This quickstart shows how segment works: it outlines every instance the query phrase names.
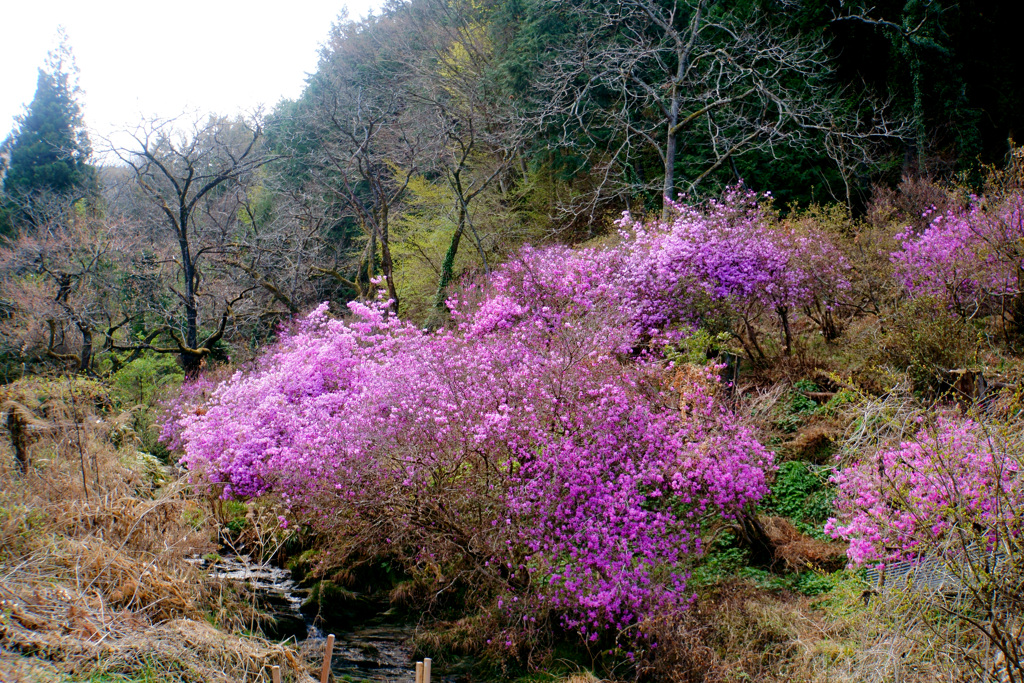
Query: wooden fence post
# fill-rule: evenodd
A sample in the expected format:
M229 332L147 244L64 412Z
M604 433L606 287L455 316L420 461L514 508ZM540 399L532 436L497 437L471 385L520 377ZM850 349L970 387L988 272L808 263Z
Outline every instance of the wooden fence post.
M320 680L323 683L327 683L330 671L333 652L333 648L335 640L335 634L329 634L325 644L325 651Z
M273 683L281 683L281 674L279 666L272 666L271 670Z
M415 683L423 683L423 676L424 666L423 662L417 662L415 666Z
M430 683L431 678L431 674L432 662L431 658L425 658L423 661L423 683Z

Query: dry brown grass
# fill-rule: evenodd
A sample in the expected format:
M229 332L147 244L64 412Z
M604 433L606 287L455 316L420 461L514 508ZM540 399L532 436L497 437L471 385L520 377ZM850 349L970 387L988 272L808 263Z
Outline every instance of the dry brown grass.
M822 541L811 537L799 531L793 523L783 517L762 515L757 518L764 529L774 551L775 559L784 564L789 571L822 570L834 571L839 569L846 564L846 553L847 545L843 543Z
M559 679L557 683L601 683L601 680L589 672L584 671L582 672L573 673Z
M244 626L246 607L227 586L211 580L186 559L213 550L210 507L169 470L135 448L138 441L125 432L128 421L109 417L91 391L91 383L80 388L78 379L56 382L35 381L4 388L9 404L16 393L18 409L32 410L31 415L21 415L22 423L31 425L25 444L29 456L27 470L15 459L8 432L0 441L0 680L7 683L87 678L96 673L122 674L128 680L207 682L269 680L269 665L281 665L287 680L308 680L306 666L297 660L293 650L264 640L232 634L230 628Z
M974 680L976 673L969 664L940 650L932 632L919 618L908 617L906 611L894 609L892 597L876 596L866 603L863 594L865 586L850 575L825 600L761 589L740 580L707 591L690 610L665 616L647 624L647 632L658 647L641 653L640 680L697 683L730 683L750 680L765 683L878 683L896 681L904 683L948 682Z

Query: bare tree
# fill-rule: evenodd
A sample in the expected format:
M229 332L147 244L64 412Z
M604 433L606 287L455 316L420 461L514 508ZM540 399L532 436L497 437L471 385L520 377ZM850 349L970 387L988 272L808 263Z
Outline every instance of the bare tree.
M141 200L135 218L151 239L161 276L178 304L170 306L156 305L152 311L157 321L144 342L119 348L125 352L145 348L161 353L177 353L187 375L195 375L216 343L221 340L234 313L233 307L248 296L257 285L237 282L229 268L239 232L239 219L249 191L257 182L256 171L271 159L262 148L260 123L212 117L180 127L182 120L156 120L145 123L132 133L132 145L111 145L108 151L129 169ZM151 342L164 333L174 342L172 347L153 346Z
M411 178L419 171L424 137L407 115L407 101L401 81L405 76L375 43L394 33L393 21L383 17L377 20L371 33L361 24L343 21L334 26L318 70L297 109L296 119L287 126L288 145L302 162L306 181L298 192L307 195L312 204L320 203L325 215L341 225L354 224L365 242L354 268L343 263L313 265L314 270L355 291L359 297L371 296L375 289L378 263L394 311L398 311L399 297L394 278L391 223L400 206Z
M316 270L329 250L327 246L324 213L316 209L315 202L297 193L267 188L254 196L248 195L240 206L240 223L229 253L225 254L222 262L236 270L240 279L248 279L254 289L262 292L262 296L255 292L252 301L257 307L250 313L253 321L270 322L295 316L321 299L321 291L316 285Z
M280 134L283 146L293 151L295 165L285 170L282 185L290 194L307 196L310 209L321 211L326 229L333 230L339 257L346 251L353 257L330 260L330 239L312 269L362 297L373 295L375 276L380 275L397 312L400 288L395 283L395 246L428 263L438 275L433 310L444 317L446 292L455 275L456 261L464 240L471 238L485 270L488 266L488 248L474 220L474 206L491 187L504 184L516 149L523 137L514 125L526 119L507 116L508 106L488 83L488 70L494 54L477 6L460 0L425 0L389 6L382 16L358 22L336 23L321 56L321 63L300 101L275 119L274 137ZM451 201L442 209L436 201L431 210L442 210L452 227L443 254L428 254L394 234L397 219L409 215L412 182L421 188L432 187ZM352 227L358 235L355 246L348 240Z
M49 211L50 221L36 224L35 232L23 234L0 249L0 296L10 302L11 314L2 331L9 346L16 346L23 357L38 353L61 364L72 363L79 372L95 374L97 355L108 362L107 369L116 370L126 361L112 350L118 339L123 338L130 323L134 320L132 279L123 275L132 268L130 262L136 246L121 225L80 214L70 203L63 214L55 214L52 206Z
M661 194L671 201L680 187L690 193L716 170L733 167L736 157L756 151L775 156L782 147L804 147L824 138L826 150L844 171L871 160L876 142L905 133L902 125L885 120L879 107L845 113L842 99L832 86L824 42L788 33L758 10L741 15L726 4L706 0L574 0L570 3L551 3L551 10L565 12L581 27L577 42L559 50L542 82L545 115L564 126L563 141L588 139L603 178L595 192L624 197L634 191L654 189L657 178L622 183L623 169L631 169L643 153L655 153L662 164ZM694 175L679 182L675 172L682 154L701 160Z

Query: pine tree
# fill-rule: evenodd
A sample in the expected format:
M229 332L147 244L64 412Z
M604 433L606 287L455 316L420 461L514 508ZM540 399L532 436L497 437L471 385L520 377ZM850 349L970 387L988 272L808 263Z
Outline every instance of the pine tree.
M0 231L10 231L20 223L34 224L38 222L43 203L51 203L54 198L74 201L88 194L95 173L88 163L91 149L77 97L82 93L77 83L77 69L66 35L61 30L59 46L49 53L44 67L39 69L36 92L31 103L16 120L14 129L0 148L0 154L6 161L3 177L4 204L7 226L0 225Z

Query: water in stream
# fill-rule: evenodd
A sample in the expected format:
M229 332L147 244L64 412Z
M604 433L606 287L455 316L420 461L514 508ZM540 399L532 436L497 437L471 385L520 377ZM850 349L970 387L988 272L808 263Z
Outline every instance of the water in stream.
M414 625L389 623L382 615L354 625L351 631L334 631L336 639L332 661L332 669L336 681L364 681L402 683L414 683L414 664L412 660ZM286 569L252 562L245 556L228 556L208 568L212 576L242 583L250 589L265 608L272 611L279 628L275 636L281 639L294 637L309 660L320 661L326 635L299 609L309 592L297 586ZM467 679L457 675L446 675L435 668L431 682L454 683ZM194 562L206 568L207 562L198 558Z

